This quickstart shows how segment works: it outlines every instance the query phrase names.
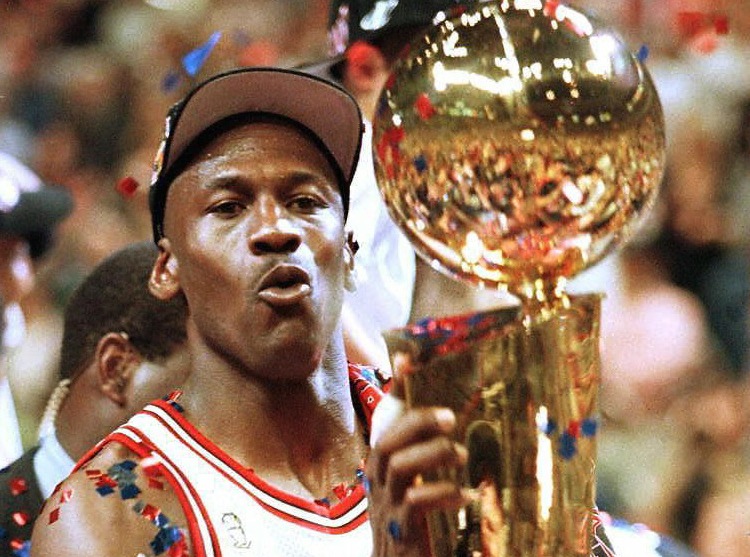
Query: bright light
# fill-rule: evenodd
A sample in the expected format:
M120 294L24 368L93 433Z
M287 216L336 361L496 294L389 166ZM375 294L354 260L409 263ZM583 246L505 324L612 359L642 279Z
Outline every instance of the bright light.
M548 421L548 412L546 406L541 406L536 416L536 420L539 430L537 434L537 438L538 443L536 465L536 477L539 488L539 506L541 518L546 521L550 519L550 511L553 501L554 486L553 467L553 457L552 444L550 438L541 430L546 429Z
M444 65L438 61L433 68L434 87L438 91L445 91L449 85L471 85L476 88L495 95L505 96L509 96L516 92L520 92L523 88L521 80L516 77L504 77L498 80L494 80L484 75L464 70L446 70Z
M485 250L485 246L483 242L476 232L470 230L466 237L466 242L464 246L461 250L461 255L466 262L473 265L479 262Z

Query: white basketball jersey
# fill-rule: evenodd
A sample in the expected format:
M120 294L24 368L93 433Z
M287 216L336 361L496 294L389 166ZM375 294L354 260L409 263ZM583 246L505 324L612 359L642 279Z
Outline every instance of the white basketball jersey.
M329 506L326 502L313 502L284 492L266 483L249 469L244 468L189 423L172 400L160 400L150 404L97 446L98 451L107 443L114 442L124 445L141 457L159 461L161 471L177 494L186 518L195 557L327 557L337 555L369 557L372 553L372 540L367 508L366 492L362 483L356 483L339 493L340 501ZM382 391L361 374L364 370L351 366L349 371L356 403L369 423L369 416L382 395Z

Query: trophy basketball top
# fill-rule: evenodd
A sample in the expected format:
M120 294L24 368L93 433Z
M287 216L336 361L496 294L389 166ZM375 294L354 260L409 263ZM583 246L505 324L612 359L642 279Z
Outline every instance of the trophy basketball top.
M616 33L583 12L553 0L490 0L464 6L459 12L438 12L432 25L410 43L399 56L382 95L374 124L373 150L379 187L391 214L425 260L452 277L479 286L509 290L524 300L556 298L567 279L600 260L629 237L654 203L664 171L665 146L663 113L657 92L642 61L632 53Z

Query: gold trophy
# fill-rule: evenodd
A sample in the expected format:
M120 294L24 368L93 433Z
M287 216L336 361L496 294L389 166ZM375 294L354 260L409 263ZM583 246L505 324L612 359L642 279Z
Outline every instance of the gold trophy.
M469 462L461 484L476 490L478 500L457 512L437 511L427 517L433 557L585 557L595 544L595 471L598 416L600 295L566 295L566 280L600 260L628 238L655 201L664 168L665 138L661 104L645 67L614 32L581 11L557 1L495 0L472 4L455 13L438 12L432 26L410 44L398 60L382 96L374 127L373 146L378 183L391 215L424 259L450 276L480 287L508 291L520 300L519 306L486 312L429 319L384 333L395 372L404 374L407 406L442 405L453 408L458 418L458 439L468 447Z

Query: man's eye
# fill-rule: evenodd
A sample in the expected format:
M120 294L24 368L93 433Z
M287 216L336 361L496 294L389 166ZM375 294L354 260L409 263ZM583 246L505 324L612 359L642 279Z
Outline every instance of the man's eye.
M230 216L235 215L242 211L244 207L242 204L236 201L223 201L210 207L209 213L217 214L225 216Z
M293 207L300 210L308 211L313 210L319 208L323 208L327 205L322 200L316 197L310 196L300 196L293 198L290 204Z

